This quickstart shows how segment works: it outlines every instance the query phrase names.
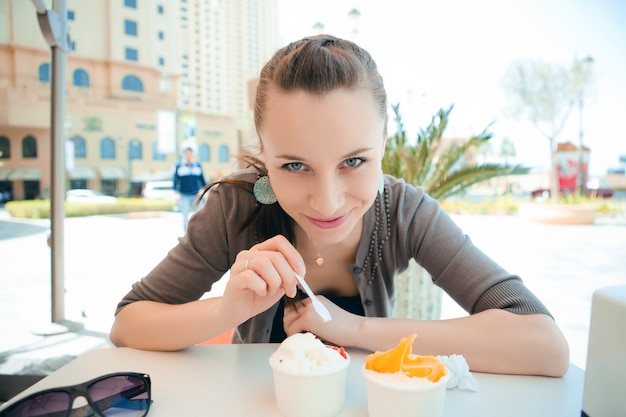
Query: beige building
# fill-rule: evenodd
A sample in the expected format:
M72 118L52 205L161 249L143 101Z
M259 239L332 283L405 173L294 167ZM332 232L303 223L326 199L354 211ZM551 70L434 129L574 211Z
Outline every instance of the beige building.
M115 195L138 194L146 181L171 178L171 172L183 146L193 146L208 179L231 171L237 166L232 157L252 136L252 116L248 103L248 81L257 76L261 67L278 46L276 0L67 0L71 47L67 60L66 83L66 140L67 188L91 188ZM33 2L22 0L0 0L0 192L10 192L13 199L29 199L48 196L50 184L50 145L51 51L40 31Z

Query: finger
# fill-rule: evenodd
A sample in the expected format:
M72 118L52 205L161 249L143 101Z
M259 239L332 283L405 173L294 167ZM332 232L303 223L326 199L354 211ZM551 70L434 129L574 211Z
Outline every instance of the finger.
M269 290L267 282L256 273L251 270L245 270L239 273L239 279L230 281L240 289L245 289L250 290L259 296L265 296L268 294Z
M248 258L244 261L244 269L242 273L245 277L250 279L251 286L254 281L255 289L257 289L262 285L264 289L263 292L256 292L260 295L265 295L269 293L275 293L279 288L282 292L283 284L282 279L271 258L275 256L273 252L266 252L262 253L256 253L257 256Z
M257 244L249 250L240 252L238 255L236 263L241 271L249 269L253 270L261 277L266 280L270 289L274 289L279 285L289 297L294 297L297 291L296 286L297 282L295 276L294 269L285 256L285 251L296 250L282 235L276 242L269 244ZM276 249L281 247L282 244L283 248L280 251L267 249ZM288 246L283 246L285 242ZM300 255L296 252L300 260Z
M269 251L281 253L284 258L290 266L293 271L301 275L306 275L306 270L303 258L294 246L282 235L277 235L252 247L251 251L257 250L260 251Z
M299 325L302 323L301 316L301 310L294 305L294 306L285 307L284 315L283 320L283 325L285 332L287 336L304 331L304 329Z

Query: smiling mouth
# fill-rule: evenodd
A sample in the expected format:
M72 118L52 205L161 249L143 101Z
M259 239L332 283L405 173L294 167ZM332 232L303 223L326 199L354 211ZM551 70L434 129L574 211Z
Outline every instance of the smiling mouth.
M351 213L348 213L342 216L330 219L318 219L307 216L307 219L315 226L321 229L332 229L340 226L345 223Z

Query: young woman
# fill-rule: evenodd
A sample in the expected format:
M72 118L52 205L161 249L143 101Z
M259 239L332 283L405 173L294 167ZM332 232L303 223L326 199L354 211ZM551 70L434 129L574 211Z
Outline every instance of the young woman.
M474 371L562 376L570 363L567 342L544 305L526 288L518 276L511 275L480 251L423 190L381 172L381 162L386 144L387 100L383 81L369 53L352 43L325 34L296 41L278 51L262 70L256 95L255 124L259 140L258 158L244 158L251 166L206 187L206 205L191 219L187 233L161 263L133 287L119 304L110 338L116 345L155 350L178 350L235 328L234 343L280 342L288 335L308 330L328 342L371 350L385 350L395 346L400 338L417 332L413 352L421 354L462 354ZM394 275L406 268L411 257L421 264L444 290L470 314L463 318L431 321L389 318L394 300ZM302 274L334 318L326 323L315 313L309 299L298 296L296 273ZM200 299L228 270L231 274L222 297Z

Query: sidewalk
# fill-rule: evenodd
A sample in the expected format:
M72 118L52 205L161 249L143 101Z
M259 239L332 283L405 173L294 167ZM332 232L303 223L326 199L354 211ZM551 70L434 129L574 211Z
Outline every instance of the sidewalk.
M0 211L0 330L4 336L0 341L0 374L15 374L56 365L90 349L110 346L108 335L116 305L132 284L156 265L176 243L182 232L180 213L157 213L141 216L96 216L81 218L70 218L65 221L65 318L84 327L81 331L54 336L38 336L33 333L50 323L50 251L46 242L49 220L11 220L4 210ZM454 219L480 248L511 272L519 274L550 310L568 338L572 352L571 361L581 368L585 367L591 296L595 289L606 286L626 284L626 221L604 221L590 226L555 226L532 223L516 216L454 215ZM444 295L442 319L466 314ZM45 365L41 358L50 358L54 363Z

